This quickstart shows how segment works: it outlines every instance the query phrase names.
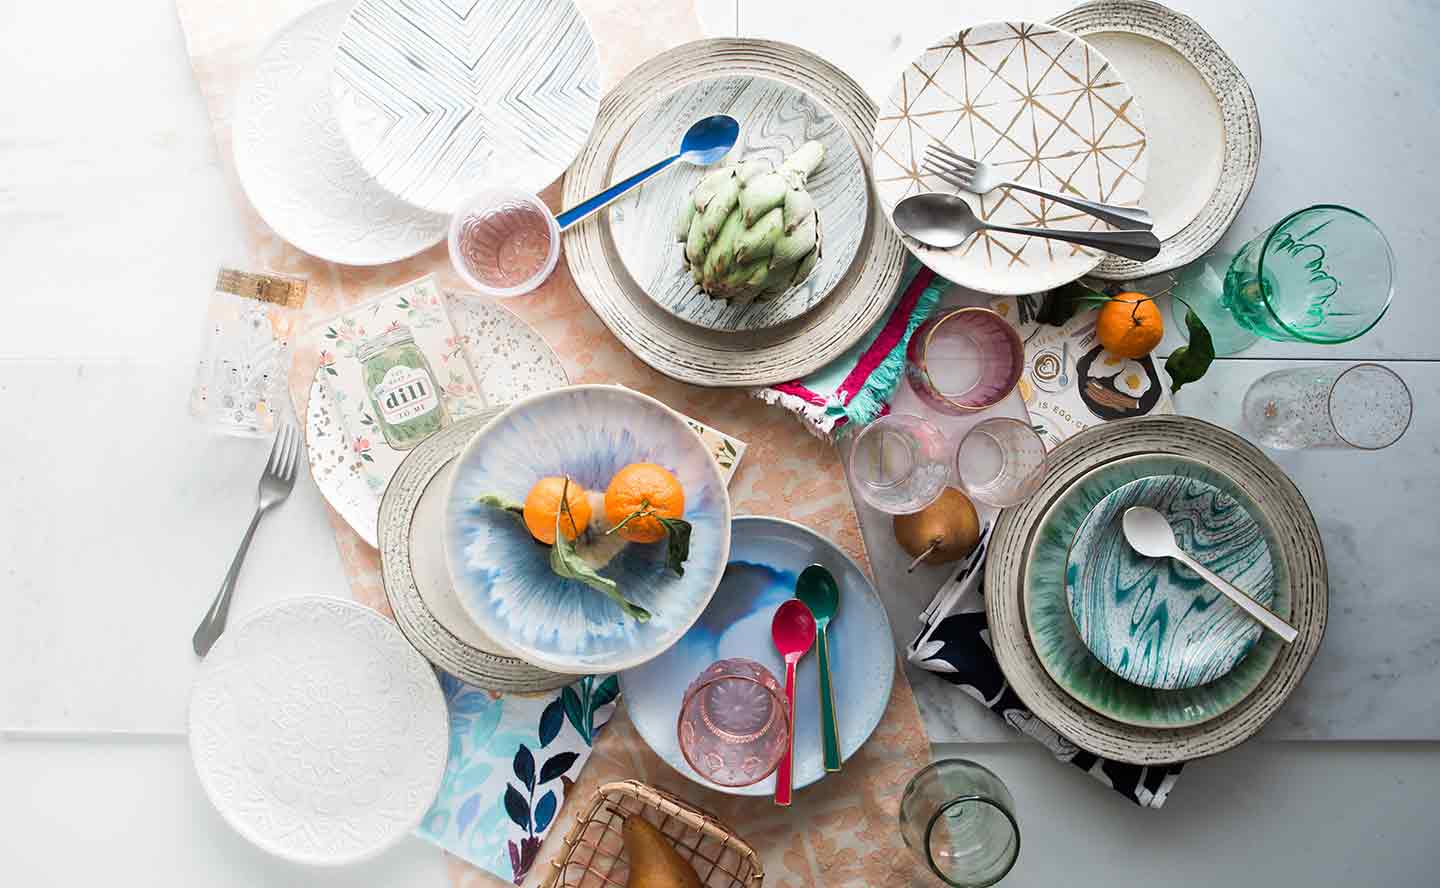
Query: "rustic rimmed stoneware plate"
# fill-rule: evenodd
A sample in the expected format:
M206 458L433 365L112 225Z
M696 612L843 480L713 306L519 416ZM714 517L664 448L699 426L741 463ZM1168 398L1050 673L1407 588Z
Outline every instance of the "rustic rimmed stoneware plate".
M1102 53L1128 78L1144 111L1150 158L1144 203L1155 219L1155 233L1163 242L1158 256L1144 263L1108 255L1090 274L1103 279L1129 280L1177 268L1199 257L1217 243L1240 210L1257 176L1262 136L1257 105L1247 80L1214 39L1194 20L1151 0L1093 0L1051 19L1049 24L1080 36Z
M1011 180L1104 203L1135 207L1145 195L1149 155L1145 125L1129 85L1101 51L1073 34L1045 24L1018 21L982 23L939 40L909 64L884 101L873 134L873 165L876 187L887 221L900 200L921 192L961 193L979 218L992 224L1055 229L1108 230L1108 225L1080 211L1022 191L1000 188L979 196L964 192L922 169L928 145L940 143L960 154L996 166ZM1009 295L1037 293L1074 280L1094 269L1106 255L1099 251L1049 239L982 231L952 249L938 249L905 237L906 247L935 272L962 286L992 294Z

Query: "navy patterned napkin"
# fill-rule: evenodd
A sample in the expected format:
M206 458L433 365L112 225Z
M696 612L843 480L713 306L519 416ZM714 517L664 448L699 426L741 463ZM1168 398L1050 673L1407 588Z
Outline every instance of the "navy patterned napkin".
M920 617L923 628L907 650L907 660L955 685L993 711L1014 728L1047 747L1058 760L1074 765L1140 806L1160 809L1184 765L1141 766L1107 760L1080 748L1031 713L1009 685L1000 668L991 647L983 593L984 566L992 524L986 523L975 551L959 565Z

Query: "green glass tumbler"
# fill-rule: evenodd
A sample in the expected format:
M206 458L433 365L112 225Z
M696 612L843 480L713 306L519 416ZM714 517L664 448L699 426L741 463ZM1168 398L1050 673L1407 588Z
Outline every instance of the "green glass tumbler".
M1373 327L1384 316L1393 296L1395 257L1381 230L1363 214L1339 205L1315 205L1292 213L1241 247L1229 260L1206 256L1179 272L1172 309L1178 330L1185 331L1186 302L1209 328L1217 354L1231 354L1250 346L1261 337L1277 341L1335 344L1351 341Z
M997 775L977 763L960 759L948 759L935 762L916 773L906 787L900 803L900 830L907 846L924 860L932 872L950 886L961 888L983 888L999 881L1011 870L1019 855L1020 835L1013 797Z

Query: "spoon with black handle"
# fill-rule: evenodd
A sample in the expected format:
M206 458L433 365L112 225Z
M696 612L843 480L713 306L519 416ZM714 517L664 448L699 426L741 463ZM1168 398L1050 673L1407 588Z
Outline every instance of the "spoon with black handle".
M980 220L966 201L957 195L933 192L908 196L895 207L893 217L896 226L905 234L929 246L944 249L956 247L980 231L994 231L1052 239L1094 248L1137 261L1153 259L1161 250L1161 242L1152 231L1093 231L1014 227L991 224Z

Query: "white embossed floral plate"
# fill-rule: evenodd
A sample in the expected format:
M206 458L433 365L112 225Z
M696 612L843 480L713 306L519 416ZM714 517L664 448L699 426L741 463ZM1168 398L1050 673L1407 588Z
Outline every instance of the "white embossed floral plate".
M397 842L417 826L439 788L448 756L448 711L434 672L393 623L363 605L339 598L306 595L265 608L223 634L201 666L189 705L189 745L200 783L223 818L244 837L274 855L308 864L345 864L371 857Z
M235 106L233 145L237 174L250 201L262 218L276 233L299 249L326 260L349 265L378 265L410 257L441 241L447 232L448 216L406 204L375 183L354 160L340 132L330 97L330 73L334 43L351 4L336 1L309 11L285 26L262 52L251 81Z
M874 133L873 166L876 189L888 219L900 200L913 194L935 191L958 194L957 188L922 170L926 147L938 141L961 154L997 166L1009 179L1106 203L1135 207L1144 195L1148 156L1146 135L1139 108L1128 85L1106 58L1082 39L1048 25L1028 22L992 22L972 27L938 41L907 66L881 107ZM982 232L949 250L928 247L906 237L903 242L921 261L954 283L992 295L1033 294L1073 280L1096 268L1105 253L1057 241L1003 233ZM1061 229L1108 230L1104 222L1048 199L1002 188L981 196L962 194L981 219L1000 225Z
M520 318L490 299L473 294L446 291L448 312L480 386L481 395L487 405L500 406L536 393L569 384L561 362L539 334ZM368 544L378 548L377 516L382 496L367 485L361 462L348 443L331 387L323 382L326 369L324 359L313 380L306 409L306 446L313 479L325 500Z

